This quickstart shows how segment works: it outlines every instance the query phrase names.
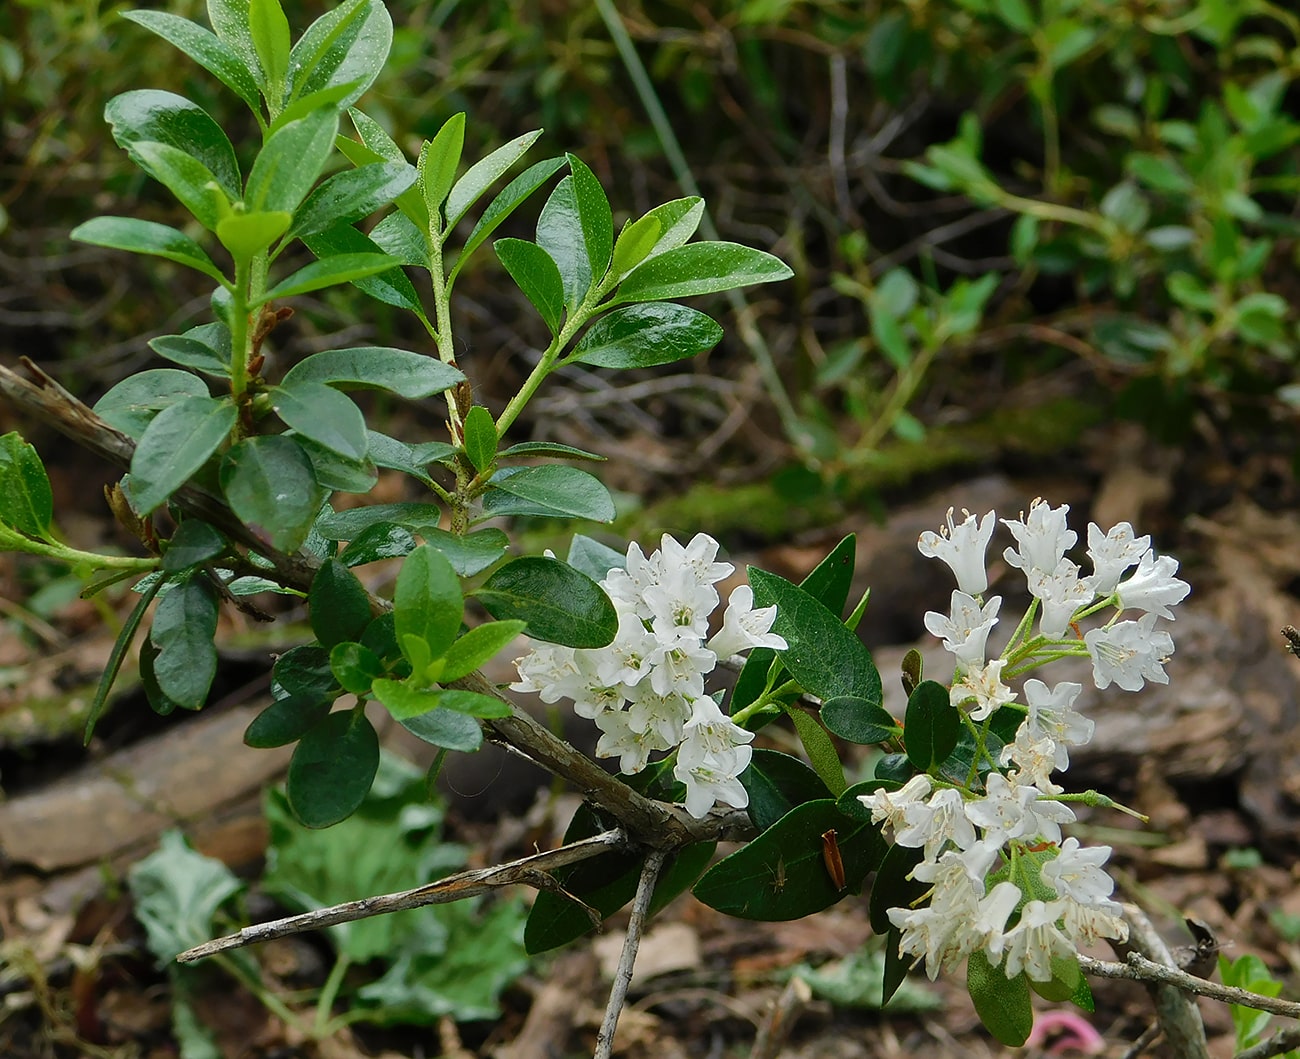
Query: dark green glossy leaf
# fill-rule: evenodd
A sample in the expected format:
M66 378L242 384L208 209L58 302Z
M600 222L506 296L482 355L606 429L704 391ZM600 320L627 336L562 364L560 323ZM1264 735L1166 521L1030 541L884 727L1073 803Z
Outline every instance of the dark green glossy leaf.
M574 198L581 226L582 238L589 264L589 272L594 283L603 279L610 263L613 243L613 221L608 199L599 181L586 164L573 154L568 154L568 160L573 183Z
M825 784L809 766L795 757L765 748L758 748L753 751L752 763L739 777L749 796L748 814L758 831L764 831L786 815L797 805L806 802L830 797L831 793Z
M888 910L895 907L909 908L914 901L923 897L929 889L929 884L908 878L912 870L922 861L923 849L890 845L881 860L869 897L869 912L872 928L877 934L884 935L891 927Z
M443 709L436 709L430 712L399 720L403 727L422 741L450 750L473 753L481 747L483 739L482 730L477 720L470 715Z
M158 683L154 668L154 664L160 652L148 638L141 643L138 659L140 681L150 708L160 716L171 716L180 705L165 694Z
M165 501L198 471L226 440L236 421L237 414L232 402L194 395L164 409L148 424L134 452L131 465L130 499L140 514L147 515Z
M162 11L140 10L122 11L122 16L145 27L175 46L216 77L256 111L260 106L260 95L256 79L249 71L237 53L210 31L188 19Z
M386 662L396 662L401 655L397 644L394 617L390 611L373 619L364 631L360 643Z
M899 733L897 723L891 715L877 704L855 696L839 696L823 702L820 718L830 732L851 742L865 745L885 742Z
M398 576L394 598L394 610L398 642L402 643L405 636L413 636L426 643L433 658L440 658L452 644L460 627L464 603L457 575L448 560L436 549L426 543L408 555Z
M463 381L465 377L458 369L433 357L405 350L386 347L357 347L321 351L302 360L286 373L282 385L288 388L306 382L325 384L341 390L384 389L411 400L422 399L443 391Z
M527 632L532 638L579 648L596 648L608 645L617 633L618 618L612 603L595 581L559 560L537 556L530 556L513 560L495 572L475 594L486 610L500 621L518 619L527 623Z
M390 271L394 263L386 254L356 253L325 257L305 266L282 281L253 303L253 307L277 300L346 282L350 282Z
M312 630L322 645L329 649L341 643L357 640L372 619L370 599L366 589L351 571L337 559L330 558L315 573L308 595Z
M369 527L381 523L390 523L417 532L422 532L427 528L436 527L442 518L442 510L435 504L419 502L397 502L350 509L325 515L316 525L317 531L328 540L354 540Z
M592 283L591 260L588 254L573 179L571 175L562 179L555 188L541 211L536 230L536 242L553 259L561 277L566 307L572 312L583 301Z
M287 426L347 459L355 461L364 459L368 443L364 417L356 404L338 390L323 384L299 379L268 391L275 412Z
M904 692L910 697L923 680L924 664L922 655L917 649L913 648L906 653L901 665L901 676Z
M288 745L297 741L329 714L333 704L333 698L296 694L275 701L263 710L251 721L244 734L243 741L249 748L266 749Z
M611 523L616 514L612 499L602 483L590 474L568 466L543 465L531 467L508 467L500 469L491 479L491 486L483 498L484 517L512 514L560 518L582 518Z
M337 101L341 109L355 102L375 80L386 61L392 41L392 22L385 5L379 0L351 0L327 12L309 26L291 50L287 85L289 97L297 99L329 88L347 86L346 93Z
M384 668L380 659L372 650L357 642L341 642L335 644L330 653L331 668L335 678L345 691L357 695L369 694L373 681L384 673Z
M612 569L626 569L626 557L624 553L615 550L598 541L580 534L574 534L566 559L567 563L595 581L602 581Z
M520 442L500 451L501 458L548 456L566 459L578 459L604 463L608 457L570 446L551 442Z
M541 134L541 129L519 136L496 149L470 167L455 184L447 197L445 210L448 228L453 227L480 196L501 177L524 155Z
M227 543L220 533L207 523L193 518L187 518L178 528L167 545L162 566L164 574L176 574L215 559L226 551Z
M849 534L804 578L799 587L820 602L836 616L842 615L850 592L855 568L856 554L856 534Z
M110 425L136 439L140 437L158 412L191 397L208 397L208 385L190 373L170 368L148 370L131 375L110 389L94 406L94 411Z
M194 327L181 335L167 335L150 340L149 345L159 356L192 369L220 378L228 378L230 371L230 346L231 340L229 330L220 321Z
M431 250L427 233L423 232L401 211L392 211L370 230L368 237L397 263L413 266L429 271ZM413 166L406 169L414 174Z
M784 280L794 275L789 267L770 254L735 243L718 241L683 245L653 257L634 270L619 286L613 304L673 299L722 291L748 285Z
M158 602L149 639L159 652L154 662L154 674L159 688L165 696L185 709L200 709L205 702L217 668L217 652L213 642L218 618L218 601L215 590L204 575L192 575L177 582Z
M35 449L15 431L0 435L0 523L32 537L48 539L53 512L53 501L50 483L43 464Z
M88 745L93 735L95 726L106 708L109 694L146 612L166 581L161 577L157 577L141 591L140 598L123 624L116 638L87 714L83 737L83 745Z
M366 217L389 203L414 183L416 173L406 164L380 163L367 165L333 175L312 191L297 210L287 234L292 237L322 232L337 224L348 224Z
M565 299L563 282L559 270L551 256L538 244L515 238L502 238L492 245L498 258L516 284L536 309L552 334L558 334L563 319Z
M494 528L478 530L464 536L457 535L434 527L424 527L418 531L426 542L444 555L460 577L470 577L492 566L506 555L509 541L503 531Z
M956 747L962 728L959 710L951 704L948 689L934 681L923 681L909 698L904 725L904 742L909 760L919 771L930 771L943 763Z
M332 150L338 126L338 113L330 107L310 114L284 125L270 136L256 158L249 176L244 196L245 204L250 211L283 211L292 214L300 205L319 177Z
M490 469L495 462L498 438L494 420L488 409L481 405L474 405L469 410L463 422L464 450L474 468L481 473Z
M303 825L314 828L327 827L349 817L361 803L369 791L379 764L379 745L375 731L360 709L331 713L300 738L289 765L286 791L293 813Z
M385 559L405 556L417 547L415 537L407 530L394 524L379 522L365 529L339 554L338 560L349 568Z
M564 157L557 157L536 163L514 178L491 202L474 227L449 275L449 282L453 281L472 252L492 235L499 225L535 191L566 163Z
M378 467L398 470L415 478L427 486L432 487L433 480L418 457L415 449L402 442L376 431L368 429L368 458Z
M967 965L967 988L977 1013L984 1026L995 1038L1008 1047L1018 1048L1026 1042L1033 1026L1033 1012L1027 976L1022 972L1009 980L1001 967L994 967L980 949L970 955Z
M233 146L219 124L200 107L185 98L170 92L149 89L125 92L111 99L105 108L105 119L110 123L115 142L128 149L141 142L149 141L164 144L190 155L210 171L230 201L241 199L241 177Z
M722 338L723 330L717 323L702 313L684 306L667 303L651 303L622 308L601 317L587 330L568 359L601 367L620 368L647 367L676 362L713 347Z
M412 311L422 320L426 319L423 307L412 283L397 263L387 271L351 280L352 284L370 296L382 302ZM325 231L303 237L302 241L320 259L347 254L382 253L382 247L349 225L336 225Z
M315 479L322 489L329 492L368 493L378 481L378 467L368 454L360 460L346 457L295 431L287 431L282 436L293 440L309 458Z
M286 652L277 659L272 669L272 691L277 697L296 696L332 701L337 696L338 688L330 666L328 650L318 645L301 645Z
M324 499L324 494L317 483L309 457L293 439L279 435L249 437L235 444L223 457L219 471L221 487L232 510L257 536L279 551L292 552L306 541Z
M900 929L891 925L885 935L885 950L886 954L885 969L882 987L882 1006L888 1003L902 985L910 968L911 959L901 953L900 948L902 934Z
M756 839L710 868L692 890L697 899L717 910L744 919L774 921L799 919L827 908L850 893L859 893L867 874L879 864L885 846L875 825L846 817L835 809L833 800L825 799L802 803ZM823 834L832 830L842 860L846 887L839 889L826 868Z
M105 216L92 219L76 227L70 234L70 238L90 244L161 257L197 270L220 283L225 281L224 276L198 244L178 230L167 225L135 218Z

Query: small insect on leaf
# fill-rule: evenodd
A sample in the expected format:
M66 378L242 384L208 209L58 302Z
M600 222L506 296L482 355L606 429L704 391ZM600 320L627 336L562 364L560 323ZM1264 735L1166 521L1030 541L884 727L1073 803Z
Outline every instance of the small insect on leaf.
M822 833L822 850L824 865L833 883L838 890L844 890L847 885L843 862L837 839L837 833L835 829L830 829Z
M1300 657L1300 633L1294 626L1288 625L1281 630L1283 635L1287 641L1287 650L1298 657Z
M783 893L786 883L786 870L783 856L778 856L775 867L769 867L769 871L772 877L772 881L771 885L773 893L778 894Z

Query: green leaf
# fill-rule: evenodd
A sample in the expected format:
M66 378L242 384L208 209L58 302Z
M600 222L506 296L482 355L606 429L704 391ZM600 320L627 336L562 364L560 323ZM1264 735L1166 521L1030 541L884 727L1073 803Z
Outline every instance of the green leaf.
M247 262L266 249L286 232L292 218L288 211L265 211L241 212L237 211L223 217L217 222L215 230L220 241L237 261Z
M724 330L705 314L684 306L662 302L625 307L602 316L587 330L567 360L611 368L640 368L675 362L711 348L720 341Z
M319 177L333 149L338 126L338 113L332 107L314 112L284 125L269 136L254 162L245 190L244 201L250 211L282 211L292 213L298 208ZM264 0L273 4L277 0Z
M198 244L178 230L167 225L135 218L104 216L87 221L73 229L69 238L93 245L162 257L196 270L221 283L226 283L225 277Z
M582 534L573 534L566 560L569 565L596 581L603 580L612 569L626 569L626 555Z
M348 114L364 146L373 154L385 161L409 164L403 151L379 123L362 112L354 108L349 108Z
M499 698L475 692L456 689L449 689L441 692L439 698L439 707L470 716L482 718L500 718L511 715L511 707L509 703Z
M433 658L439 658L450 648L460 627L464 605L461 589L455 571L441 552L426 544L413 551L405 560L397 579L394 601L395 626L399 644L406 635L413 636L427 644Z
M817 719L796 705L787 711L816 773L823 781L834 796L839 796L847 786L839 756L830 737Z
M756 839L710 868L693 888L694 897L710 907L741 919L772 921L797 920L831 906L849 894L860 892L867 874L878 866L885 847L876 825L844 816L835 809L834 800L822 799L801 803ZM845 889L838 888L828 872L824 856L824 834L832 830L843 862Z
M570 446L552 442L519 442L498 453L501 459L509 458L543 456L605 462L607 457Z
M308 644L292 648L277 659L272 668L272 693L278 697L296 695L332 700L339 693L329 662L328 651L321 646Z
M443 203L454 182L464 143L465 113L460 111L447 120L436 135L433 141L426 141L421 150L417 166L419 174L419 184L430 218L438 217Z
M121 11L123 17L145 27L176 47L220 80L254 110L260 108L260 97L256 76L247 67L237 52L210 31L188 19L162 11L140 10Z
M444 391L464 380L465 376L456 368L433 357L401 349L374 346L326 350L313 354L296 364L284 376L282 387L289 388L304 383L326 384L341 390L384 389L410 400L419 400Z
M368 442L364 417L354 402L336 389L324 384L300 379L268 390L273 409L282 421L296 431L349 460L358 461L366 457Z
M335 644L330 653L331 669L342 688L351 694L360 695L369 694L373 681L385 672L381 659L372 651L358 642L340 642Z
M448 284L453 281L473 251L491 236L498 226L534 192L565 164L565 158L557 157L536 163L514 178L489 204L472 230L448 278Z
M379 747L377 735L361 709L331 713L302 736L290 761L286 789L289 803L296 818L308 828L324 828L344 820L358 808L369 791L379 764Z
M350 281L360 290L379 301L412 311L420 320L428 320L413 284L395 261L391 269L377 274L364 276ZM382 253L382 247L349 225L336 225L324 232L304 236L302 240L314 254L323 259L347 254Z
M216 673L218 657L214 643L218 614L218 598L207 576L195 574L176 582L161 598L155 613L149 640L159 652L153 667L158 686L164 695L185 709L198 709L203 706Z
M798 587L821 603L835 616L842 615L851 589L856 560L856 534L849 534L839 542L813 570L804 579Z
M109 101L105 108L105 119L110 123L115 141L127 150L144 140L167 145L191 156L212 174L230 201L238 201L241 196L241 176L233 146L219 124L202 108L181 96L161 90L137 90L120 94Z
M493 528L480 530L462 536L429 525L419 531L426 542L444 555L460 577L471 577L493 565L505 556L509 541L503 531Z
M807 592L774 574L751 567L749 578L754 591L756 608L776 604L778 611L772 630L787 639L788 649L779 653L784 665L803 688L825 701L842 695L852 695L878 705L883 701L880 677L869 652L856 634L847 629L833 612Z
M215 559L227 550L227 543L220 533L207 523L194 518L187 518L178 528L166 546L162 567L164 573L170 575L178 574Z
M213 173L200 161L189 153L168 144L141 140L132 147L132 156L142 168L171 191L177 199L205 228L215 232L221 218L230 211L230 203Z
M484 517L490 517L510 514L562 518L583 518L609 523L615 518L615 508L608 492L598 479L587 473L571 467L547 465L531 467L509 467L500 469L492 476L491 486L483 498Z
M617 633L618 619L612 603L595 581L559 560L536 555L513 560L494 573L474 594L486 610L500 621L516 619L526 622L528 635L536 639L577 648L596 648L608 645Z
M307 599L312 630L322 645L327 648L358 639L372 620L369 594L353 573L336 558L326 560L316 572L309 590Z
M377 467L398 470L415 478L432 489L433 480L411 446L376 431L367 429L368 457Z
M329 714L333 704L333 696L321 697L305 694L294 694L277 700L263 710L251 721L244 734L243 741L250 748L267 749L288 745L297 741Z
M473 467L481 473L487 472L495 464L498 438L494 420L488 409L480 405L473 405L464 418L463 428L465 453Z
M738 244L726 242L709 242L683 245L653 257L637 268L619 285L613 304L671 299L723 291L747 285L784 280L794 275L789 267L772 255Z
M338 560L350 568L385 559L407 556L417 545L415 538L408 530L394 524L381 522L373 525L360 533L338 556Z
M0 523L29 536L48 540L53 516L53 501L50 483L42 462L35 449L15 431L0 435Z
M160 653L150 640L146 639L141 645L138 656L138 663L140 682L148 704L153 711L160 716L170 716L181 706L163 691L157 680L154 665Z
M232 402L194 395L164 409L151 421L141 437L133 454L131 466L130 499L141 515L148 515L190 479L223 444L236 423L237 414Z
M604 278L610 264L613 240L613 226L611 210L607 197L598 179L580 159L571 153L567 156L572 177L574 198L581 226L582 238L589 264L589 270L592 283L597 283Z
M142 590L140 598L123 624L117 635L87 714L83 737L83 745L88 745L93 735L95 726L106 708L109 694L146 612L165 583L165 578L155 576L150 584Z
M221 861L201 855L190 848L179 830L173 829L161 834L159 850L132 866L128 878L135 915L145 929L149 947L162 966L171 963L178 954L211 938L218 932L213 920L221 906L242 889L244 885Z
M419 230L406 214L399 210L391 212L370 230L369 237L372 241L397 262L429 271L431 254L428 234ZM407 171L414 173L414 168L408 166Z
M899 727L893 717L879 705L856 696L839 696L823 702L820 714L821 719L830 732L851 742L864 745L882 743L900 734Z
M1033 1014L1030 989L1024 971L1009 980L1000 967L992 966L981 949L970 954L967 965L967 988L977 1013L985 1028L1005 1046L1019 1048L1027 1040L1033 1025Z
M541 135L541 129L521 135L499 147L471 166L452 188L446 200L446 221L448 229L452 228L480 196L518 161Z
M869 899L869 915L873 931L882 936L892 927L888 915L888 909L896 907L910 908L913 902L924 897L929 888L928 884L909 878L912 871L922 860L923 850L916 848L894 845L889 846L879 864Z
M322 489L328 492L368 493L378 481L378 468L368 456L357 458L342 455L312 439L294 431L286 431L282 436L293 440L303 451L311 462L313 475Z
M513 238L502 238L492 245L498 258L516 284L536 309L553 336L559 332L564 312L564 285L558 268L549 254L535 243Z
M252 303L253 308L269 302L308 292L332 285L349 282L387 272L393 268L393 261L386 254L358 253L325 257L303 267L279 283L261 298Z
M571 312L581 304L592 284L591 259L587 252L582 221L574 188L574 177L570 175L562 179L555 188L541 211L536 230L536 242L552 258L561 276L565 305Z
M335 174L314 189L297 209L287 236L296 237L322 232L337 224L348 224L366 217L391 202L414 183L416 176L414 168L404 164L381 163L368 165Z
M284 98L290 51L290 31L287 19L278 0L248 0L248 22L250 34L264 77L264 86L272 114L277 113Z
M450 750L465 752L474 752L480 748L483 740L482 729L473 716L448 710L437 709L415 716L399 719L399 723L409 732L424 742Z
M658 220L661 233L646 260L686 243L696 231L704 211L704 201L696 195L669 201L650 210L644 217Z
M325 496L317 483L310 458L293 439L278 435L244 438L223 456L219 472L221 488L231 508L256 536L276 550L292 553L306 541Z
M327 12L310 25L290 52L288 84L288 97L297 100L327 89L346 86L346 92L337 100L340 107L350 106L369 88L383 68L392 42L392 22L385 5L379 0L351 0Z
M227 378L230 373L230 349L231 337L228 329L220 321L191 328L182 335L166 335L150 340L148 344L158 355L173 362L214 377ZM193 395L201 392L191 384L185 395ZM191 381L192 376L181 372ZM207 394L206 387L202 387L202 393ZM128 378L133 379L140 377L136 375Z
M909 761L920 771L929 772L941 766L955 748L962 730L960 711L951 704L949 690L937 682L928 680L920 683L909 698L905 717L903 737Z
M805 802L829 798L832 794L816 772L798 758L770 749L758 748L753 751L751 764L739 777L749 796L748 813L753 824L760 832L765 831L798 805Z
M646 215L634 222L628 222L620 233L614 249L610 265L610 269L617 278L621 279L650 256L661 234L661 221L654 216Z
M413 679L399 680L382 678L373 680L371 691L377 700L384 705L395 720L404 721L439 709L444 692L440 689L420 686L424 682Z
M264 83L262 71L249 27L249 0L207 0L208 17L218 38L237 55L261 87Z
M327 540L356 540L363 531L379 523L391 523L416 532L422 532L428 527L436 527L442 519L442 510L435 504L419 502L401 502L386 504L379 504L331 513L322 517L315 528Z
M526 628L526 622L518 620L488 622L471 629L453 643L444 656L444 667L439 677L440 682L447 683L458 679L479 668L511 643Z

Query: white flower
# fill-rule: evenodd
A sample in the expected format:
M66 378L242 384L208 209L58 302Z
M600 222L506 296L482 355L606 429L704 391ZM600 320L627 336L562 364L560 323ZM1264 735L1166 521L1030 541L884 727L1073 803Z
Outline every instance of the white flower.
M1103 868L1111 853L1110 846L1081 847L1077 838L1068 837L1060 845L1057 856L1041 865L1041 878L1062 898L1068 898L1079 903L1118 912L1119 906L1109 900L1114 888L1114 881Z
M565 696L564 687L578 673L574 649L556 645L544 645L515 660L515 665L521 679L510 685L513 691L538 693L544 702L553 703Z
M1098 688L1103 690L1113 682L1125 691L1139 691L1147 680L1162 684L1168 684L1168 677L1162 666L1174 650L1173 640L1166 631L1154 631L1157 614L1147 613L1138 622L1128 621L1089 631L1084 638L1093 666L1094 680Z
M1173 620L1174 615L1168 608L1181 602L1190 591L1190 584L1173 576L1178 571L1179 562L1171 556L1156 557L1149 551L1142 556L1137 569L1129 578L1118 585L1116 591L1121 609L1137 609Z
M698 642L707 636L709 617L719 602L718 592L710 585L700 583L687 567L678 567L664 572L661 583L647 587L643 595L644 602L650 611L652 631L661 644L672 647L680 643Z
M749 765L753 749L747 745L735 745L725 759L709 751L703 743L688 738L680 745L673 775L688 788L685 803L686 810L696 819L704 817L718 800L737 808L748 806L748 793L737 777Z
M1000 959L1006 922L1025 896L1016 884L1005 880L998 883L980 900L978 912L971 925L972 931L980 937L983 946L995 965Z
M700 645L699 640L685 640L673 645L659 644L652 652L649 659L651 665L650 684L657 693L664 695L676 693L693 700L704 695L704 677L716 667L717 655Z
M944 902L947 889L956 885L957 879L964 879L967 887L973 887L977 896L984 893L985 879L989 870L1000 855L1002 844L981 839L964 849L946 849L936 861L924 860L912 870L912 877L919 881L934 883L931 905L940 905Z
M927 612L924 619L926 628L933 635L942 639L944 648L953 654L964 667L983 667L988 635L998 620L997 616L1002 600L1001 596L992 596L982 607L976 598L959 589L952 592L949 617L934 611Z
M963 812L963 800L959 791L946 787L934 793L928 802L912 802L904 808L904 827L895 831L895 841L901 845L914 848L923 847L925 860L934 861L943 846L950 841L960 849L965 849L975 844L976 836L973 828Z
M637 686L650 670L650 656L657 645L656 639L645 627L644 623L637 615L634 608L624 602L615 605L619 622L618 631L613 642L606 647L592 653L596 655L597 674L601 680L608 684L623 684L629 688Z
M1053 573L1069 548L1077 542L1077 534L1067 527L1068 504L1054 509L1038 498L1031 505L1027 518L1001 521L1011 530L1019 548L1006 548L1004 558L1009 565L1022 570L1027 574L1034 570Z
M1100 904L1085 904L1066 898L1056 903L1060 905L1064 929L1069 936L1079 942L1092 943L1102 938L1124 941L1128 936L1128 924L1120 917L1121 905L1112 901L1105 901Z
M1031 980L1043 982L1050 981L1053 976L1051 966L1053 958L1071 958L1075 953L1074 945L1056 925L1064 910L1061 902L1043 902L1039 900L1030 900L1021 911L1019 922L996 942L997 948L1005 954L1004 972L1008 978L1014 978L1023 969Z
M1099 525L1090 522L1087 531L1088 553L1093 562L1095 572L1088 579L1098 596L1108 596L1114 591L1124 571L1139 561L1150 545L1150 536L1135 537L1133 527L1125 521L1118 523L1103 535Z
M969 945L970 933L966 925L968 919L957 912L944 912L928 906L915 909L891 908L887 912L890 922L901 931L899 954L916 956L918 960L924 957L926 973L931 980L935 980L943 966L953 966L973 949Z
M716 701L711 696L702 696L693 701L691 715L684 725L682 750L710 758L724 767L730 767L732 762L743 761L734 771L738 775L748 764L753 750L747 745L754 740L754 733L738 726L722 712Z
M669 534L662 535L659 556L662 571L666 574L674 569L685 568L699 583L711 585L729 576L735 569L731 563L715 561L719 545L718 541L705 533L697 533L687 545L683 546Z
M880 788L872 793L858 796L863 805L872 810L871 819L873 823L884 823L895 832L904 825L904 815L908 806L918 802L925 803L933 787L927 774L921 773L912 777L899 790L892 792Z
M1073 703L1082 691L1082 685L1072 682L1060 682L1050 689L1043 681L1033 678L1025 682L1023 689L1029 712L1025 727L1050 738L1060 745L1084 745L1091 740L1095 727L1094 722L1073 709ZM1068 755L1057 768L1068 768Z
M939 558L952 569L961 591L975 595L983 593L988 587L987 572L985 568L985 552L995 527L994 514L991 510L978 522L976 516L964 510L965 520L959 524L954 523L952 507L947 511L947 527L939 532L925 531L919 536L918 547L923 556Z
M751 648L762 647L783 650L788 646L784 638L769 631L776 617L776 605L755 609L753 605L753 591L749 585L741 585L734 589L729 598L721 629L708 641L707 648L720 658L726 658Z
M1054 770L1068 768L1068 750L1064 744L1058 744L1049 737L1033 730L1026 722L1018 728L1014 741L1004 746L998 761L1004 766L1015 764L1016 770L1007 777L1015 785L1031 785L1047 796L1063 793L1064 788L1052 781L1051 776Z
M1035 567L1026 571L1029 591L1042 602L1040 629L1044 635L1057 640L1064 636L1075 613L1078 609L1092 602L1094 598L1093 588L1088 581L1079 579L1079 566L1068 559L1062 557L1053 570L1049 571Z
M651 728L662 742L671 747L681 742L685 725L692 715L691 704L678 694L659 695L646 682L630 690L631 701L627 711L627 720L632 731L641 734Z
M614 603L625 602L634 607L640 617L648 621L652 616L643 599L646 589L659 583L661 571L660 552L655 552L648 560L637 542L629 544L625 569L611 569L600 584Z
M1060 823L1075 820L1074 811L1062 803L1041 799L1041 793L1036 787L1015 783L999 772L990 772L986 780L986 797L965 803L965 812L970 821L985 830L985 838L1002 843L1010 839L1040 837L1048 841L1060 842Z
M672 745L661 740L653 727L641 732L634 731L629 722L629 714L620 710L610 710L597 715L593 719L603 733L597 744L595 755L602 758L620 756L620 772L629 775L636 774L647 766L649 753L668 749Z
M951 705L962 707L973 698L976 704L969 712L970 719L981 722L1003 705L1015 700L1016 694L1001 681L1000 674L1006 663L1005 659L995 659L978 669L970 670L951 686L950 697Z

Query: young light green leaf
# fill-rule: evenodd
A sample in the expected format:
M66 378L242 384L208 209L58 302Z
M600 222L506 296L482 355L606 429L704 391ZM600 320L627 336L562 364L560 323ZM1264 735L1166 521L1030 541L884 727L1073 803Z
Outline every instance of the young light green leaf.
M268 130L269 134L273 134L286 125L319 110L337 108L341 101L349 98L354 85L350 84L343 84L320 89L295 99L287 105L271 123Z
M143 26L169 42L215 76L254 110L260 107L260 97L257 81L238 54L209 30L188 19L167 12L147 10L128 10L121 13L123 17Z
M448 560L437 550L425 543L406 557L398 577L394 597L395 626L399 643L406 634L414 636L426 642L433 658L439 658L450 648L460 627L464 604L461 588L455 572Z
M607 462L607 457L571 446L550 442L519 442L498 453L501 458L514 458L544 456L600 462Z
M248 27L264 77L264 87L269 108L273 116L278 112L285 97L286 78L288 73L291 37L288 22L278 0L248 0Z
M316 480L310 459L293 439L279 435L249 437L235 444L223 457L219 471L221 487L232 510L257 536L279 551L293 552L306 541L325 496Z
M236 201L241 197L241 177L233 146L218 123L200 107L181 96L161 90L136 90L123 93L111 99L105 108L105 119L110 123L115 141L128 150L138 143L146 141L163 143L192 156L212 173L229 200Z
M784 280L793 275L790 268L773 255L735 243L723 242L707 242L683 245L652 257L637 268L622 281L611 304L665 300L723 291L747 285Z
M399 163L409 163L403 151L380 124L362 112L354 108L349 108L348 113L362 144L385 161Z
M449 389L466 378L458 370L432 356L383 346L358 346L347 350L323 350L301 360L286 372L281 386L290 387L309 382L325 383L337 390L388 390L408 400L420 400Z
M497 227L535 191L566 163L564 157L557 157L536 163L517 176L494 198L475 225L447 278L450 284L474 250L490 237Z
M446 200L447 229L451 229L480 196L516 162L523 156L541 134L541 129L519 136L498 148L471 166L452 188Z
M392 22L386 7L380 0L350 0L323 15L309 26L290 53L288 85L290 98L297 100L328 87L349 86L338 105L345 107L356 101L375 80L387 59L393 36Z
M661 233L648 257L653 257L684 244L694 235L704 213L704 201L696 195L666 202L649 211L645 216L659 220Z
M162 257L196 270L223 284L228 281L200 246L177 229L160 223L125 217L103 216L85 222L73 229L70 235L72 239L99 246Z
M604 279L610 263L613 241L613 226L611 210L607 197L598 179L586 164L574 155L569 153L568 160L572 176L574 197L581 225L583 241L588 260L592 284Z
M150 638L158 653L153 665L155 679L161 692L182 708L198 709L203 706L216 673L218 657L214 643L218 614L218 599L209 579L198 572L176 582L162 597L155 612Z
M378 767L380 754L377 735L361 709L331 713L306 733L300 740L289 765L286 791L293 813L303 825L313 828L325 828L347 818L357 809L369 791Z
M559 560L537 556L514 559L497 571L474 593L487 611L500 621L521 620L527 623L528 634L533 638L577 648L598 648L611 643L617 631L618 619L612 603L595 581Z
M214 377L225 378L230 375L230 355L231 337L228 329L220 321L191 328L182 335L166 335L150 340L148 344L158 355L173 362Z
M386 707L395 720L403 722L438 709L444 692L440 689L430 689L418 686L413 679L404 681L385 678L379 678L372 681L371 690L376 699Z
M611 264L611 270L616 277L621 279L650 256L661 235L661 223L658 218L647 214L636 221L626 223L615 244Z
M193 396L185 399L164 409L151 421L138 442L131 463L130 499L141 515L147 515L165 501L207 462L225 440L236 423L237 412L230 400L218 400L205 396Z
M419 184L430 218L440 217L442 204L454 182L464 144L465 113L461 112L454 115L445 122L432 141L426 141L421 150L418 162Z
M395 261L388 271L352 280L353 285L375 299L413 312L420 319L427 322L427 318L419 298L411 281L400 267L400 262ZM365 253L381 254L384 250L365 235L348 225L335 225L324 232L305 236L301 239L318 258Z
M51 486L43 464L35 449L14 431L0 436L0 522L28 536L48 540L53 513L53 503Z
M357 280L392 270L395 264L386 254L358 253L324 257L300 269L279 283L261 298L251 303L253 308L274 300L281 299L338 284Z
M307 598L312 629L318 641L327 648L359 639L372 619L369 595L363 585L349 569L337 559L329 558L321 565L314 576Z
M454 642L444 656L444 668L438 679L444 683L456 680L477 669L502 650L524 630L526 623L518 619L485 623L470 630ZM450 708L458 708L445 703Z
M364 417L354 402L338 390L320 383L300 379L268 390L274 411L283 422L299 433L349 460L358 461L365 458L368 442Z
M530 467L508 467L498 470L491 480L491 487L483 497L483 507L485 518L508 514L563 518L584 518L602 522L612 522L616 512L608 490L592 475L572 467L545 465Z
M244 197L245 204L250 211L286 211L292 214L302 202L319 177L333 149L339 120L337 111L327 107L290 122L271 134L259 153L250 172ZM266 3L278 5L277 0L261 0Z
M207 385L193 374L169 368L145 370L127 377L104 394L92 409L111 426L136 439L140 437L153 419L163 409L194 396L209 396Z
M480 405L473 405L463 421L464 451L474 468L481 473L486 473L495 463L498 439L494 420L488 409Z
M574 178L571 174L558 183L541 211L536 230L536 242L552 258L561 276L566 306L571 312L580 305L592 284L591 259L587 251L582 220L574 187Z
M383 163L364 165L356 169L334 174L311 192L296 212L288 233L291 237L319 233L337 224L349 224L365 217L392 201L415 182L416 172L410 165Z
M142 168L171 191L182 205L207 229L214 232L221 218L230 212L230 203L211 170L191 154L168 144L151 141L138 141L131 149L132 155Z
M723 329L706 315L688 307L670 303L652 303L620 308L601 317L589 328L566 360L612 368L646 367L675 362L711 348L722 338Z
M247 212L240 210L225 215L217 223L215 230L219 239L236 261L247 262L266 249L285 233L291 222L291 214L286 211L261 211Z
M497 256L519 288L538 311L551 333L558 334L562 322L565 299L564 284L558 268L550 255L537 244L514 238L502 238L492 244Z

